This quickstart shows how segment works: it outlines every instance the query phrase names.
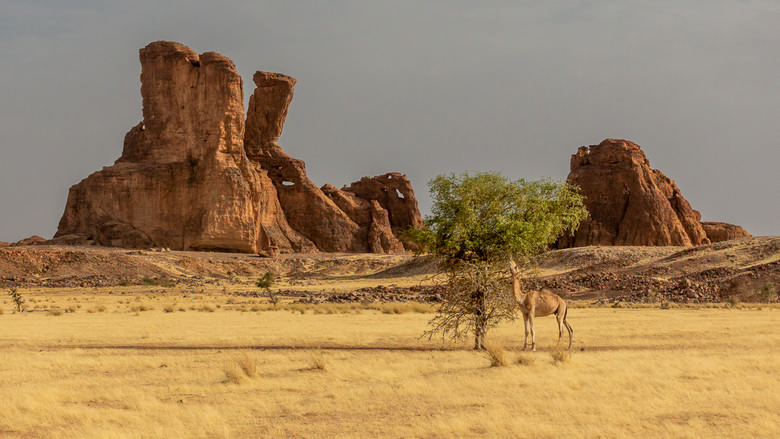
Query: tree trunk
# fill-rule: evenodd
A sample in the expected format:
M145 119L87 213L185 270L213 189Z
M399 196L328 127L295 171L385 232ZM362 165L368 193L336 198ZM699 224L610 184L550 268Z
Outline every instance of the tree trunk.
M474 350L485 350L485 340L487 329L487 320L486 316L487 312L486 305L486 300L484 292L479 288L475 295L475 302L474 325L475 343Z

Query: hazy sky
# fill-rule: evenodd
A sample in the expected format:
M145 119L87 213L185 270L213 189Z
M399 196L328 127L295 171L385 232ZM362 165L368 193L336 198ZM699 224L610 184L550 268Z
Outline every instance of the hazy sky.
M216 51L232 59L245 80L245 103L253 88L251 77L256 69L286 73L299 80L280 144L289 154L306 162L309 177L318 185L329 183L340 187L364 176L403 171L414 185L424 215L431 208L426 183L439 173L494 170L511 177L565 179L571 155L582 145L595 144L608 137L625 138L640 144L653 166L671 177L704 220L737 223L755 235L780 235L780 2L773 0L422 1L212 1L0 0L0 240L11 242L35 234L49 238L55 233L70 186L120 157L125 133L141 119L138 49L155 40L179 41L199 53Z

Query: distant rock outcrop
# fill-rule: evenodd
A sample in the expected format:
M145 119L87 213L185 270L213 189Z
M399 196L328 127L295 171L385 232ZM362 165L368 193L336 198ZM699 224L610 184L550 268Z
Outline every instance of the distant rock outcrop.
M707 236L712 243L729 240L749 237L753 236L740 226L721 222L701 222L702 226Z
M593 245L625 245L686 246L706 244L711 241L700 220L701 214L692 208L673 180L658 170L650 168L649 162L637 144L626 140L606 139L598 145L583 146L571 157L571 170L567 180L581 187L590 214L589 218L582 224L573 237L563 237L559 243L559 248Z
M367 223L357 223L329 197L306 177L304 163L287 155L276 142L281 134L293 92L295 79L279 73L258 72L253 76L257 87L250 99L246 123L244 117L242 81L231 60L212 51L199 55L180 43L159 41L140 50L143 109L143 120L126 134L122 155L114 165L94 173L71 188L55 239L69 243L79 240L107 246L139 248L160 247L183 250L215 250L253 252L271 248L283 252L331 251L336 252L395 252L404 251L392 242L399 229L392 218L415 217L409 224L422 225L416 204L364 197L354 201L373 218ZM387 230L383 245L377 246L370 234L372 227ZM391 226L386 226L380 211L375 214L370 204L377 199ZM399 174L391 174L397 179L411 188L407 179ZM401 193L403 197L414 200L413 193Z
M44 244L47 240L39 235L34 235L27 238L22 239L12 244L7 244L5 245L20 246L26 246Z

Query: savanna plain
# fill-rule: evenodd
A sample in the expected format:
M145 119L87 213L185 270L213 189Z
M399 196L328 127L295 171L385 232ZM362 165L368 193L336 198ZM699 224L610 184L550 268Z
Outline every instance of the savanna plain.
M506 322L488 332L493 357L472 350L471 339L453 343L437 338L422 338L436 305L411 302L294 303L296 299L235 293L250 286L222 282L198 288L150 285L73 288L20 288L26 312L16 312L16 304L3 288L0 310L0 437L17 438L229 438L260 437L323 438L408 437L437 438L468 437L780 437L780 307L776 304L647 304L640 306L600 305L591 300L573 300L568 317L576 333L571 351L557 349L557 328L553 317L536 319L538 352L523 351L523 319ZM360 276L333 276L306 283L306 289L349 290L378 280ZM419 276L392 279L397 284L422 282ZM273 288L289 288L280 281Z
M510 322L490 331L490 341L505 355L506 366L493 368L488 356L471 351L469 343L453 344L419 338L432 314L423 306L399 304L377 307L321 305L274 310L243 311L213 304L221 298L210 294L208 304L181 298L170 312L170 296L142 299L144 311L134 298L127 307L101 302L99 295L70 291L57 294L57 300L82 309L57 315L46 313L11 313L8 302L0 319L0 437L122 438L151 437L509 437L777 437L779 433L780 310L772 306L732 308L648 308L574 307L569 314L575 329L575 344L569 355L555 350L557 334L553 318L537 320L539 352L522 352L522 322Z

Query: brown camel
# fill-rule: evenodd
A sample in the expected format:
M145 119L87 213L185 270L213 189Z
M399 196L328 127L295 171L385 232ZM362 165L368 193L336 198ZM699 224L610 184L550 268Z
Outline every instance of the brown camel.
M514 260L510 260L510 269L512 281L512 287L514 296L520 307L524 321L525 333L524 350L526 350L529 331L529 321L530 323L531 345L532 351L536 351L535 341L534 318L547 316L553 314L555 315L558 323L559 331L558 344L562 336L563 326L565 325L569 334L569 341L568 350L572 346L573 330L567 321L567 307L565 301L555 294L549 291L531 291L525 294L522 293L520 282L520 272Z

